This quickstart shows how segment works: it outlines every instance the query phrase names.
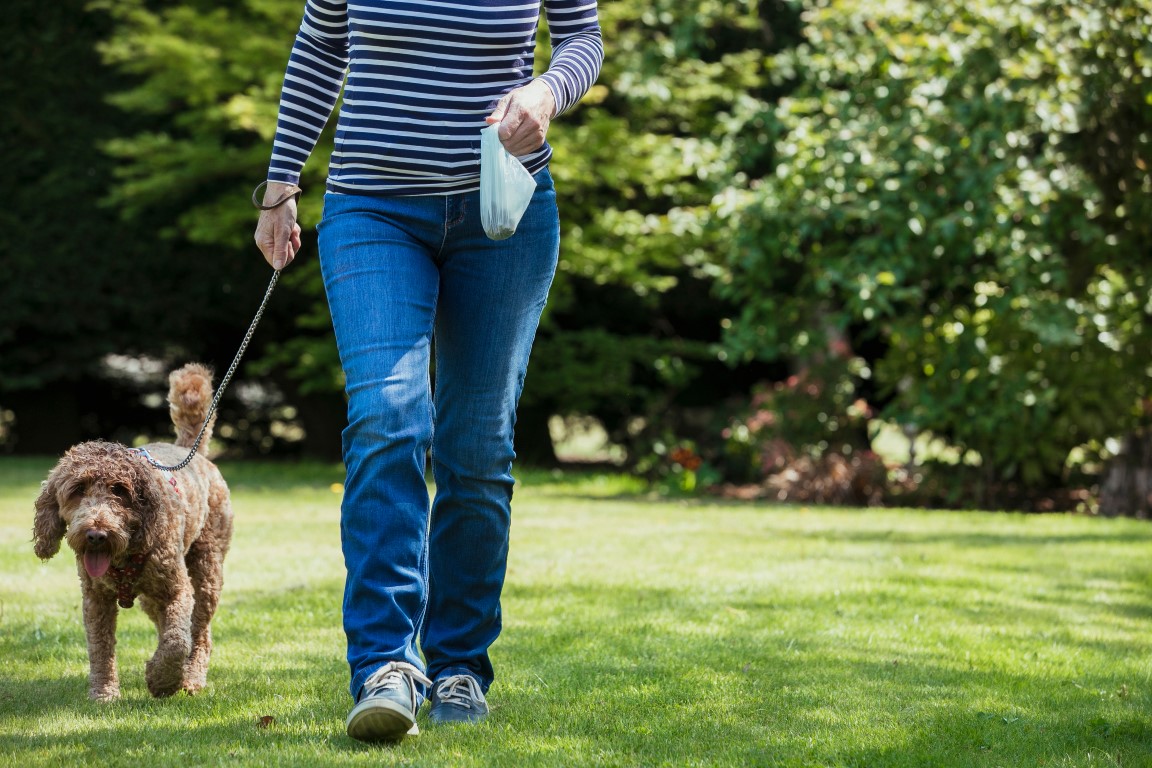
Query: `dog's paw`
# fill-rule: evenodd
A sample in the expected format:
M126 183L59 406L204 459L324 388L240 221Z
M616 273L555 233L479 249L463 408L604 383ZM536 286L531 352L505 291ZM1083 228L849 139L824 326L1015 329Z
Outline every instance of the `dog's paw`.
M118 687L105 687L101 688L94 688L89 691L89 698L94 701L104 703L114 702L120 698L120 691Z
M206 669L197 665L188 664L185 669L184 673L183 690L190 695L195 695L204 689L206 685Z
M181 681L177 678L174 682L170 679L158 678L145 678L149 692L156 698L163 698L171 696L178 692L182 686Z
M179 681L174 684L166 681L147 680L147 686L150 693L156 698L164 698L169 697L181 690L181 685Z
M183 683L182 670L178 664L173 664L170 660L154 658L147 663L145 678L149 692L155 697L160 698L171 696L181 690Z

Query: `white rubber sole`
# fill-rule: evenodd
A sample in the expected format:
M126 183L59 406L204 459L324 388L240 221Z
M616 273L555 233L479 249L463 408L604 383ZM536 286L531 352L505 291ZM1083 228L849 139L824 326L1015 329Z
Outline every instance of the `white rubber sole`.
M412 714L401 704L381 698L367 698L355 706L347 718L346 725L347 734L352 738L366 742L399 741L406 737L419 735L419 729Z

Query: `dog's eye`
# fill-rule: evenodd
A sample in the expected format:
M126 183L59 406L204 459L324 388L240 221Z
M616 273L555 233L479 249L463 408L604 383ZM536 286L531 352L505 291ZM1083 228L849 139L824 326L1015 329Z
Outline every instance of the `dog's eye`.
M80 499L84 496L87 490L87 484L81 481L77 481L60 486L58 493L58 500L61 506L67 505Z
M131 503L132 495L128 488L122 485L116 484L111 487L111 491L118 500L127 505Z

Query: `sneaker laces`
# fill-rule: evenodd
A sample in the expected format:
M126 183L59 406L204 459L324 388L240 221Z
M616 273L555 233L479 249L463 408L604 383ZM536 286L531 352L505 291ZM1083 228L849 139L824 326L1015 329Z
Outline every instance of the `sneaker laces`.
M478 681L472 676L468 674L460 674L445 678L436 684L436 694L439 700L447 704L469 708L478 705L486 707L486 702Z
M410 699L410 706L413 713L417 710L419 702L415 683L419 682L426 686L432 686L432 681L428 678L414 665L404 662L390 662L369 676L364 684L362 699L388 691L405 691Z

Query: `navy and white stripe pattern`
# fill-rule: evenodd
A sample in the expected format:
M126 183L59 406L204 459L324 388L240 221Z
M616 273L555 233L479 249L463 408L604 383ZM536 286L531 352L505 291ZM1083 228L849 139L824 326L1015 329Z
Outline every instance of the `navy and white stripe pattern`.
M343 84L344 94L328 176L328 191L337 193L422 195L464 192L478 190L480 131L500 96L531 81L541 1L533 0L307 0L304 16L293 47L285 77L268 180L298 184L301 171L334 108ZM542 78L556 97L557 115L571 108L595 82L604 56L595 0L542 0L552 42L552 59ZM534 174L547 164L552 151L548 145L519 159Z

